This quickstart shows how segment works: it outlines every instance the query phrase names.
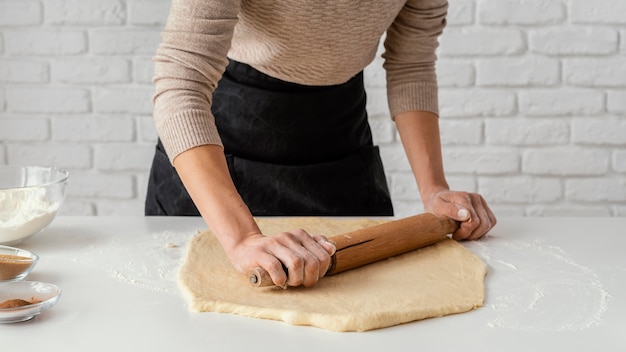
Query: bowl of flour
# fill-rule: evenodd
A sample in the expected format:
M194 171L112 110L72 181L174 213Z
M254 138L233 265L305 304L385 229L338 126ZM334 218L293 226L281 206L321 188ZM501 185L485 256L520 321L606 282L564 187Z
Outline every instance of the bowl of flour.
M20 242L38 233L51 223L55 217L64 200L69 172L53 167L27 166L16 166L0 165L0 245L12 245Z

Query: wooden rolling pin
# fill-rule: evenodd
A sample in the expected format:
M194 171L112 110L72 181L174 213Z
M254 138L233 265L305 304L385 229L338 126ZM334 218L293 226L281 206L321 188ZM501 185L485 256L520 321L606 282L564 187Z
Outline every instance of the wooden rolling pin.
M331 258L331 265L325 275L332 275L356 268L433 244L446 238L457 229L459 225L457 221L427 213L388 222L347 233L334 236L328 240L336 246L336 252ZM260 267L251 270L249 277L252 285L258 287L272 286L274 284L268 272Z

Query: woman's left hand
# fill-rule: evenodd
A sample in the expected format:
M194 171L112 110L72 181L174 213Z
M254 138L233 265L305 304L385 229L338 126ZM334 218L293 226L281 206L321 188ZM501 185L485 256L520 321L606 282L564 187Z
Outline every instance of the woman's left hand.
M497 221L495 216L482 196L478 194L458 191L442 190L423 200L426 212L449 217L460 222L459 229L453 233L453 238L457 240L476 240L483 236L495 226Z

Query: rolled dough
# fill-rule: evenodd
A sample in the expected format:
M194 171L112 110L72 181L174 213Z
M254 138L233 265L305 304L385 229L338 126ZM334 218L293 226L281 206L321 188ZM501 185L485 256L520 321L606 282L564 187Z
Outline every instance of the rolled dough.
M210 232L206 231L196 236L190 241L185 259L179 271L179 285L189 303L190 310L198 312L222 312L257 318L279 320L295 325L309 325L333 331L363 331L387 327L418 320L468 311L482 305L484 301L484 280L487 270L486 264L460 244L450 239L428 247L339 274L322 278L315 287L307 288L302 287L283 289L277 287L257 288L251 286L246 276L239 273L231 265L217 240ZM346 220L311 218L262 218L257 221L263 233L270 234L301 227L312 233L324 234L329 237L382 222L371 220Z

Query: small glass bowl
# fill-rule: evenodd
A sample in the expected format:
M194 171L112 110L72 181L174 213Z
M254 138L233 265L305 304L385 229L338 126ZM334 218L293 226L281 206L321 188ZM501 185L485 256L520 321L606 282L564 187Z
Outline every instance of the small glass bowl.
M17 307L5 308L0 308L0 323L15 323L29 320L54 306L57 302L61 294L61 289L54 285L42 282L28 281L22 281L18 282L8 282L0 283L0 303L17 299L35 303Z
M11 281L21 281L32 271L39 259L38 255L29 251L12 247L0 245L0 282Z
M0 245L15 245L38 233L49 225L55 217L65 198L66 187L69 176L67 171L51 167L29 166L18 166L0 165Z

